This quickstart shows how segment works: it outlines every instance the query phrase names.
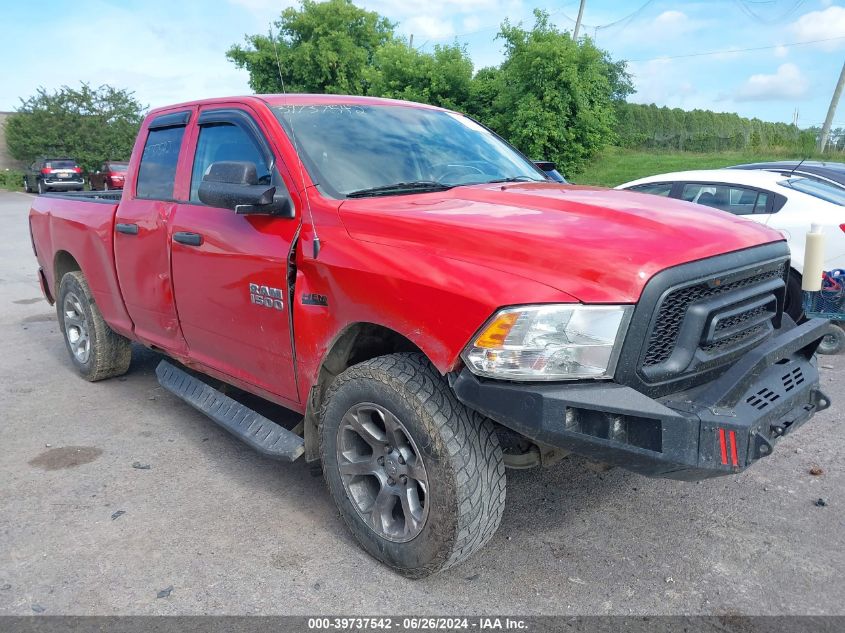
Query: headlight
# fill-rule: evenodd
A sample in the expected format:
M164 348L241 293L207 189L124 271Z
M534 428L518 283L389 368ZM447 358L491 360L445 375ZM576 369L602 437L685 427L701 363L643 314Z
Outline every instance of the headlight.
M462 358L474 374L493 378L515 380L565 380L612 377L623 337L629 321L632 306L591 306L558 304L519 307L501 310L485 325L475 339L463 352Z

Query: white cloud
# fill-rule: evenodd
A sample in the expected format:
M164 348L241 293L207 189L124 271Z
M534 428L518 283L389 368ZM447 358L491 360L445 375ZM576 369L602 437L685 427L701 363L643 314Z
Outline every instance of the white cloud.
M454 35L455 31L451 20L428 15L419 15L403 21L404 30L418 38L418 41L428 39L446 39Z
M778 45L774 50L775 57L780 58L784 58L788 56L789 52L789 47L782 45Z
M779 66L775 74L756 74L751 76L739 87L734 96L734 101L773 101L791 99L800 99L807 95L809 90L809 82L802 74L799 68L794 63L786 63Z
M654 103L671 107L695 107L689 102L697 93L696 88L682 68L673 60L663 58L644 62L630 62L628 69L631 74L636 91L631 100L638 103Z
M820 11L813 11L803 15L791 25L791 29L799 41L805 41L835 38L844 38L839 40L824 43L822 47L826 50L832 50L845 45L845 7L834 5Z

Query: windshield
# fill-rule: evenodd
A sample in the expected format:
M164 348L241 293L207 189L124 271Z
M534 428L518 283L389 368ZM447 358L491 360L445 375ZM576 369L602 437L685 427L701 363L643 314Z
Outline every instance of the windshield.
M780 183L782 185L807 194L826 201L841 206L845 206L845 188L839 187L828 182L807 178L791 178Z
M295 136L299 152L314 181L334 197L367 194L371 188L387 188L389 193L408 193L428 189L436 190L458 185L510 180L545 181L545 176L533 164L491 132L468 118L450 112L406 106L366 105L293 105L272 108L289 135Z
M114 172L122 173L128 171L128 164L122 163L109 163L109 171Z

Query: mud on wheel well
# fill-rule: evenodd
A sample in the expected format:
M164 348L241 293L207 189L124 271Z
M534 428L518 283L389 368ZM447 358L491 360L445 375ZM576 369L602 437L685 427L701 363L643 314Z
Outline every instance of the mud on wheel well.
M401 352L416 352L423 353L413 342L395 331L380 325L369 323L357 323L346 329L333 343L320 368L317 384L312 387L309 396L303 430L306 448L306 461L313 461L319 458L317 432L320 412L325 394L335 377L350 367L354 365L379 356Z

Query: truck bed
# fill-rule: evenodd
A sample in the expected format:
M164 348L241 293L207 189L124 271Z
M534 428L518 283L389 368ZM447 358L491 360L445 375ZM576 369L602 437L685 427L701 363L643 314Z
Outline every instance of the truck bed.
M125 308L115 271L114 250L114 228L116 210L123 194L119 191L74 192L50 193L37 196L31 204L30 229L43 283L50 299L58 296L58 283L63 272L74 269L84 270L96 302L103 316L117 332L124 334L131 333L132 325Z
M99 191L80 191L52 192L44 193L39 197L60 198L74 200L83 200L93 202L120 203L122 195L122 190Z

